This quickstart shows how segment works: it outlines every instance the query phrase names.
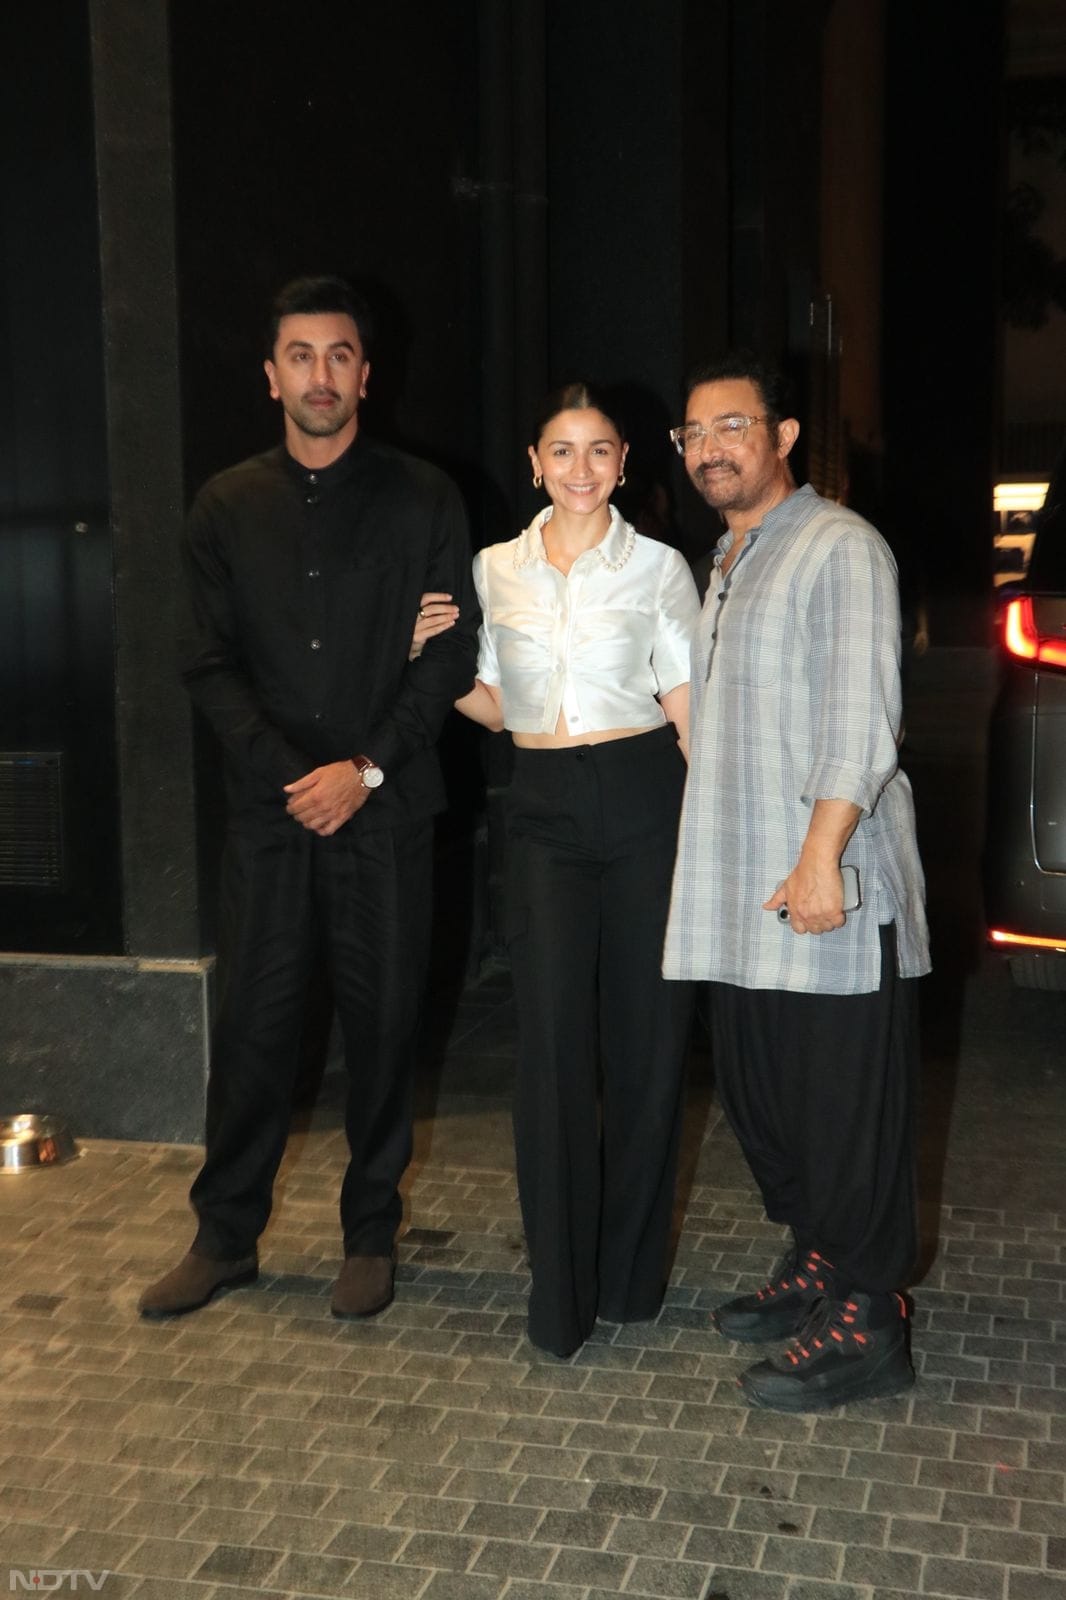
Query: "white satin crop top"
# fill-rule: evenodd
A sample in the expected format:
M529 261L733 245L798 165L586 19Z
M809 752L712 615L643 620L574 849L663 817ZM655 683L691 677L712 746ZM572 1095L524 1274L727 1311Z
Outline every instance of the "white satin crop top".
M479 640L478 678L500 688L505 725L510 732L555 732L561 711L570 734L661 725L667 718L655 697L690 680L690 643L701 605L686 560L671 547L637 534L612 506L610 528L601 543L579 556L566 576L547 561L541 529L551 514L550 506L516 539L483 549L474 560L474 576L483 616Z

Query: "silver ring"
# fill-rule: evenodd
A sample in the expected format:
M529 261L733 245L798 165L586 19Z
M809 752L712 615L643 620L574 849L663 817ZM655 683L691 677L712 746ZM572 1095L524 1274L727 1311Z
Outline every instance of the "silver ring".
M424 609L420 607L418 611L418 617L423 620L425 615Z

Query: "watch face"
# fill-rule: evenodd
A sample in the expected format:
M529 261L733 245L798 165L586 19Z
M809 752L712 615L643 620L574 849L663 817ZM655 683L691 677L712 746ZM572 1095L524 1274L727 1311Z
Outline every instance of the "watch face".
M372 789L381 786L384 780L384 773L382 769L374 765L370 765L362 769L362 780L365 786Z

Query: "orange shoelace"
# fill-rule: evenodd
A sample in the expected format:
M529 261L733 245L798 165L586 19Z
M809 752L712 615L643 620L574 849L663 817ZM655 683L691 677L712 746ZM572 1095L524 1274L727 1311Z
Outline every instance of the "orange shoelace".
M820 1273L822 1268L831 1268L831 1264L823 1259L816 1250L806 1254L805 1271L795 1270L783 1277L779 1283L769 1283L757 1292L757 1299L762 1300L775 1298L778 1293L790 1291L794 1287L806 1290L813 1285L820 1293L825 1293L825 1282Z
M862 1348L870 1343L869 1335L852 1327L859 1309L854 1301L844 1301L842 1309L834 1313L829 1303L819 1308L815 1316L808 1319L809 1333L806 1327L784 1353L793 1366L798 1366L804 1361L826 1348L826 1337L843 1346L850 1339ZM902 1317L906 1315L905 1305L900 1295L894 1294Z

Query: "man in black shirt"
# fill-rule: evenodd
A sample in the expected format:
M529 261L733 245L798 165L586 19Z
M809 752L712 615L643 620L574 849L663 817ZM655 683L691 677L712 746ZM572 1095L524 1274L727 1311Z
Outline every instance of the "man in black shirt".
M189 1255L141 1297L141 1315L157 1318L195 1310L219 1290L257 1276L256 1244L270 1214L273 1183L286 1141L306 989L319 950L329 963L349 1076L346 1128L351 1157L340 1200L345 1260L331 1303L335 1316L370 1316L392 1299L394 1238L402 1207L397 1187L410 1155L414 1034L428 954L432 819L445 800L434 746L446 713L474 681L478 616L466 519L455 485L429 465L363 436L357 411L368 381L368 311L362 299L337 278L290 283L275 302L266 377L284 412L284 445L217 475L200 491L188 519L184 547L190 623L182 644L182 672L192 699L214 728L224 750L229 814L221 884L217 1015L207 1096L205 1161L190 1194L200 1224ZM448 592L459 606L459 621L410 662L411 622L424 591Z

